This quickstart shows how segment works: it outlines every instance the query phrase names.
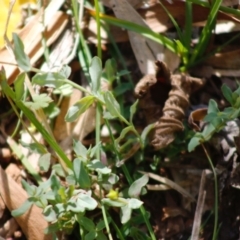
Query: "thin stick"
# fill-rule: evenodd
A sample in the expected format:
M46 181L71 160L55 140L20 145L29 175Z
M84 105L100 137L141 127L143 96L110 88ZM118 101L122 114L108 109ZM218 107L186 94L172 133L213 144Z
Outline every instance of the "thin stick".
M191 240L198 240L199 238L199 234L201 226L201 221L204 204L206 196L206 190L204 190L205 186L206 178L206 171L205 169L202 173L200 185L199 191L199 195L198 197L196 209L195 213L194 220L191 237Z

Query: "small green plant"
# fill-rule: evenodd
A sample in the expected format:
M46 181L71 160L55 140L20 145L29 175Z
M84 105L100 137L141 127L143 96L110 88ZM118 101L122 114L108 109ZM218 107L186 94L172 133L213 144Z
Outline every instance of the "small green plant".
M27 78L26 72L31 70L36 72L31 83L54 88L57 93L73 87L77 88L86 94L86 95L70 108L65 116L66 121L74 121L93 104L98 104L100 111L109 129L112 140L112 144L115 155L115 165L121 158L121 140L125 139L124 147L137 142L143 149L147 134L150 130L150 126L146 128L140 136L133 123L133 117L136 111L137 105L136 101L130 108L130 119L128 120L122 115L120 107L112 92L101 90L101 78L103 73L101 60L97 57L93 58L89 69L89 73L91 81L91 91L84 88L68 80L70 74L70 70L67 66L58 72L49 72L45 73L31 67L28 57L25 55L22 42L18 36L14 34L14 51L16 60L24 72L19 75L16 82L13 90L7 83L3 68L0 73L0 82L2 91L8 99L23 125L30 135L33 137L34 143L30 144L21 143L30 149L36 151L41 154L39 161L39 165L42 171L48 172L51 167L51 177L46 181L42 183L37 175L38 186L29 185L25 180L22 184L29 196L27 201L18 209L12 211L12 216L19 216L25 212L34 204L43 209L43 214L45 218L50 224L45 233L51 233L56 236L56 232L61 231L67 233L71 233L76 225L79 224L79 235L85 239L106 239L106 233L109 239L113 239L110 231L109 224L113 224L118 236L123 240L123 235L146 234L134 230L130 224L128 227L129 231L122 232L113 221L108 213L108 209L112 207L120 208L120 218L123 226L132 220L131 217L133 209L140 209L140 215L135 215L141 218L141 222L146 224L151 235L151 239L155 239L151 226L148 219L148 215L142 205L144 203L139 200L143 187L147 184L149 178L145 175L133 181L126 167L123 164L122 169L126 176L129 183L129 187L117 190L118 186L119 175L114 173L115 166L110 167L102 163L98 155L102 150L102 145L99 140L95 146L88 149L78 141L73 141L73 149L76 157L72 163L61 149L50 132L45 129L38 119L44 115L43 109L48 107L52 100L49 96L42 94L38 96L31 92L32 97L30 101L26 101L23 97L24 90L22 87L23 80ZM39 144L26 126L23 120L18 113L19 108L23 113L43 136L48 144L55 152L60 164L51 165L51 155L43 145ZM117 139L113 138L109 121L115 119L126 125L121 132ZM112 82L116 77L111 65L108 63L105 68L106 75ZM95 217L87 213L98 209L102 211L102 217ZM60 178L65 178L66 185L61 184ZM94 185L100 191L94 191ZM130 132L131 134L129 141L127 136Z
M226 108L222 111L219 110L217 104L214 100L210 100L207 114L204 119L204 120L207 124L204 128L202 132L197 132L193 137L189 143L188 145L188 149L190 152L194 150L197 146L211 139L211 138L214 134L215 133L220 131L224 127L225 127L227 122L231 120L233 120L240 116L240 85L233 93L231 90L228 86L224 84L222 87L222 91L225 98L229 103L230 105L231 106Z

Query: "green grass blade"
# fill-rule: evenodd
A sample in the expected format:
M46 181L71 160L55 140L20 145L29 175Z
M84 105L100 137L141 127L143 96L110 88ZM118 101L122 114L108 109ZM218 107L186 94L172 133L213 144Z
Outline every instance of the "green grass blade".
M31 111L26 107L22 101L17 101L15 98L15 94L11 88L9 86L6 79L5 74L2 69L0 73L0 82L2 90L6 96L13 100L17 106L29 120L37 129L42 135L46 141L52 148L57 154L59 157L59 162L60 160L62 166L67 166L67 167L72 169L72 163L67 157L63 151L57 143L37 119Z
M240 11L237 9L232 8L223 6L220 6L219 10L227 14L231 14L237 16L235 17L240 17ZM205 7L210 8L210 4L206 1L198 0L188 0L188 1L201 6Z
M199 41L196 47L190 60L190 64L193 64L199 57L203 55L205 51L210 38L212 33L212 31L215 25L216 19L217 14L221 5L222 0L216 0L213 5L208 16L206 24L202 31Z
M168 38L160 34L156 33L150 29L146 27L127 21L115 18L115 17L108 16L103 14L98 14L100 15L100 19L108 23L128 30L133 31L142 35L158 43L163 45L171 51L177 54L177 48L175 42ZM96 13L94 11L90 10L89 9L90 14L94 16L95 16Z
M188 48L189 52L191 48L191 42L192 26L192 20L193 22L192 15L192 3L187 0L185 3L185 15L186 13L185 22L185 29L183 38L184 44L187 50ZM188 55L189 57L189 53L188 51Z
M161 1L158 1L159 3L167 14L170 19L171 20L173 24L176 29L178 36L181 42L184 43L184 37L180 28L177 22L172 15L168 10L162 3Z

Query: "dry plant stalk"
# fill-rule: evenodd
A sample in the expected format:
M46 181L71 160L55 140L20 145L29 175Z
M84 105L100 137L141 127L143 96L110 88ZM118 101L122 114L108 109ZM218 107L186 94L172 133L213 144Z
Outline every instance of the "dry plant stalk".
M156 61L156 75L147 75L140 80L135 89L136 96L142 100L141 106L146 109L145 114L147 118L148 123L156 121L153 136L152 144L156 150L163 148L169 145L175 138L175 133L184 129L182 122L185 116L185 112L189 104L189 98L191 94L203 85L204 81L198 78L194 78L184 74L171 74L168 68L164 62ZM162 97L168 93L168 96L165 100L161 99L161 101L156 101L156 96L153 95L153 91L155 88L155 95L157 95L157 98L164 98ZM154 110L156 115L158 115L158 121L155 120L154 116ZM159 112L162 112L161 116L159 118ZM156 89L160 89L157 94ZM160 87L156 88L160 83ZM154 109L150 107L154 105ZM171 89L168 91L169 87ZM162 108L163 104L165 106Z

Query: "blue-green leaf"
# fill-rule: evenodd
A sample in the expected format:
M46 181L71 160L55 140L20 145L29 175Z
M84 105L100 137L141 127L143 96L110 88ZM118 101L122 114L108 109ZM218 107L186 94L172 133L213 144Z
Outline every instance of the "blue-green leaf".
M96 200L87 194L83 193L79 193L78 197L77 198L77 205L84 207L87 210L94 210L97 206L98 204Z
M73 149L75 153L77 156L86 157L87 153L87 148L79 141L77 141L73 139Z
M128 204L122 207L121 208L121 223L124 224L130 220L131 216L132 210L129 206Z
M23 214L28 211L28 210L33 204L34 203L28 200L26 200L19 208L12 211L11 213L13 217L17 217L22 215Z
M83 216L79 218L78 221L80 225L81 226L86 230L90 232L90 231L94 231L96 227L95 226L94 222L90 219L86 217Z
M130 198L132 199L128 199L128 204L129 208L133 209L137 209L140 208L143 203L143 202L138 199L134 198Z
M99 160L95 159L96 160L92 160L88 165L87 163L87 167L91 170L94 170L98 172L98 173L105 174L109 174L111 173L111 169L106 166L101 162Z
M55 211L53 210L53 206L51 205L49 205L45 208L44 208L43 212L44 218L47 220L45 221L52 222L56 220L57 220L57 215Z
M128 191L129 196L132 197L139 197L141 193L142 188L146 185L149 180L149 179L148 175L144 174L144 175L132 183Z
M104 98L107 110L108 110L113 117L121 117L120 110L120 106L116 100L111 92L107 91L108 92L104 92Z
M73 169L76 181L77 181L81 188L86 189L91 187L91 180L86 169L85 168L84 164L79 158L75 158L73 162Z
M215 100L211 99L210 99L208 107L208 113L215 113L219 112L218 106Z
M69 109L65 117L65 121L70 122L74 121L83 113L92 105L95 99L95 97L93 96L88 96L81 98L79 101L69 108Z
M42 155L41 155L38 161L38 165L39 165L41 171L47 172L49 169L51 161L51 155L50 153L46 153Z
M99 90L100 86L100 80L102 72L102 63L100 58L96 57L94 57L91 62L90 65L89 69L89 73L91 78L92 87L92 91L96 93Z
M24 51L24 46L22 41L16 33L13 33L13 38L14 46L13 50L15 58L20 68L24 70L25 72L29 72L31 69L30 59L29 58Z
M23 96L25 91L24 90L25 72L24 74L24 72L19 74L14 82L14 85L16 97L17 100L21 100Z
M197 136L198 137L195 137L191 138L191 139L188 145L188 151L191 152L199 145L202 138Z
M221 88L222 91L224 96L228 102L232 105L233 105L232 91L231 90L225 83Z
M108 59L105 64L105 68L107 79L110 83L112 83L116 76L115 73L116 75L116 63L114 59Z
M46 73L38 73L32 78L32 82L41 86L47 86L53 88L58 88L65 84L66 78L63 74L55 72L50 72Z
M130 111L130 121L132 124L134 114L136 113L138 102L138 100L136 100L132 106L131 104Z

